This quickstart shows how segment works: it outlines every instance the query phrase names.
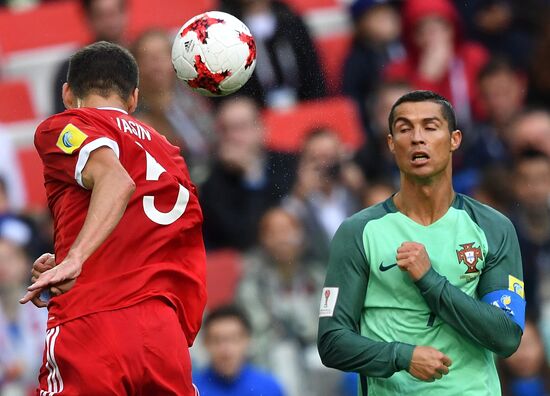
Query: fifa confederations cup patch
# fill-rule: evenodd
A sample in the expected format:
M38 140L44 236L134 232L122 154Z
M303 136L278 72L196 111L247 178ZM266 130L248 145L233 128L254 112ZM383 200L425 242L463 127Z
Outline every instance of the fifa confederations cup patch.
M60 134L57 141L56 146L62 150L65 154L71 154L81 146L88 136L73 124L69 123L64 128Z
M511 275L510 274L508 278L509 280L509 290L514 292L518 295L524 299L525 299L524 284L524 282L515 277Z
M325 287L322 293L320 307L320 312L319 317L332 317L334 313L339 291L339 287Z

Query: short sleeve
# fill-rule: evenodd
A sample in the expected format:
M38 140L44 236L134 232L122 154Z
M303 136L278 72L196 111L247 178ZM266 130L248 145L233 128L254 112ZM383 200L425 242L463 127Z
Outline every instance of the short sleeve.
M75 114L67 115L63 113L48 120L39 126L35 135L35 146L43 162L46 181L53 180L69 183L76 183L84 188L82 177L82 172L92 152L101 147L110 147L119 158L119 145L115 135L106 126L100 127L90 119Z

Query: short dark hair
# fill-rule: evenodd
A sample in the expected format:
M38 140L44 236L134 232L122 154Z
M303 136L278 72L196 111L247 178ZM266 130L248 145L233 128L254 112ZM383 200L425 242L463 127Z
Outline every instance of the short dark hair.
M518 68L506 57L502 56L495 56L488 61L480 70L477 76L478 83L485 79L489 77L499 73L503 73L518 74L519 72Z
M110 96L113 92L119 95L123 100L127 100L138 85L139 76L137 63L129 51L118 45L104 41L100 41L90 45L80 50L73 55L70 60L67 76L67 81L73 92L76 97L82 98L91 93L95 93L105 97Z
M392 127L395 117L395 109L403 103L410 102L421 102L430 101L439 104L441 107L443 117L447 122L451 132L457 129L457 124L455 112L450 102L444 97L432 91L424 90L414 90L400 97L392 106L388 119L390 133L393 133Z
M210 325L215 322L219 320L226 319L237 319L241 323L247 334L252 334L252 327L250 322L248 318L244 312L241 308L235 305L224 305L214 309L210 312L207 315L203 322L203 329L206 334Z
M95 0L81 0L81 5L85 12L89 14L91 10L92 4ZM124 8L122 9L126 8L126 0L120 0L121 6Z

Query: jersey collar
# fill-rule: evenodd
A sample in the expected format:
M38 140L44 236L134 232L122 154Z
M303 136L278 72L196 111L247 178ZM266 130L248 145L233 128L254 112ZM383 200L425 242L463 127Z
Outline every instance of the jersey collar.
M112 107L99 107L96 109L103 110L108 110L117 111L125 114L128 115L128 113L124 110L118 108Z

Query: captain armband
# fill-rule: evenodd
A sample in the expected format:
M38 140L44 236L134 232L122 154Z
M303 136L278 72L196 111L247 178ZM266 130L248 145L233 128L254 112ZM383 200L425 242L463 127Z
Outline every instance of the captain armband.
M509 288L507 289L493 291L483 296L482 301L495 306L501 309L516 323L520 326L523 331L525 323L525 311L526 303L524 297L524 286L522 281L510 275L509 276Z

